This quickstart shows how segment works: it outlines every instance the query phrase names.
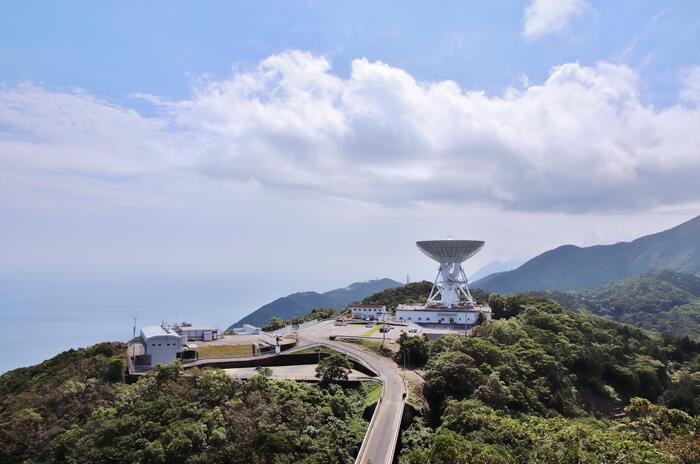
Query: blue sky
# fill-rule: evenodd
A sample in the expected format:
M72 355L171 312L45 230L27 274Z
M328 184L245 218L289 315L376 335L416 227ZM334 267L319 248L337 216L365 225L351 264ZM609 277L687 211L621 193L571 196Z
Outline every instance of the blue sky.
M57 269L194 269L204 271L262 271L275 260L283 273L324 268L344 279L431 274L412 241L447 236L487 239L488 245L472 266L529 256L566 242L584 245L627 240L698 215L700 201L698 140L700 123L700 3L693 1L538 1L430 2L7 2L0 16L0 212L6 219L0 251L3 272Z
M535 82L545 79L552 66L577 60L588 65L603 60L629 64L639 71L645 87L645 97L662 106L674 100L680 85L680 69L699 62L700 4L694 1L628 1L593 2L563 30L549 37L523 40L523 1L464 2L447 0L437 5L424 2L325 2L303 1L269 2L137 2L41 2L29 1L4 4L0 24L1 79L6 82L31 81L56 86L85 88L96 94L119 100L136 91L181 98L190 95L192 79L205 73L226 78L234 67L249 67L267 56L292 48L328 56L336 73L346 77L351 61L358 57L385 62L407 71L420 80L454 80L464 87L497 92L510 85L518 85L523 74Z

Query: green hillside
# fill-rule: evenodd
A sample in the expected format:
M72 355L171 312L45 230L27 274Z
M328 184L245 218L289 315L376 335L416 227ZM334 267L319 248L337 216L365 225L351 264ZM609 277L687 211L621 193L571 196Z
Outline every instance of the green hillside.
M267 463L352 463L368 425L362 418L366 400L363 389L342 389L334 385L326 389L309 384L271 380L263 373L246 382L235 381L218 369L193 369L183 372L176 366L161 368L156 375L143 377L134 383L125 383L123 379L125 345L120 343L104 343L85 349L67 351L39 365L7 372L0 377L0 460L3 464L26 463L84 464L185 463L232 464Z
M617 321L634 325L649 330L655 330L667 335L700 337L700 277L664 270L654 270L635 277L624 279L597 287L563 292L546 291L537 293L552 299L570 309L582 309Z
M493 274L475 282L473 286L489 291L504 293L515 293L536 290L567 290L590 287L641 274L652 269L661 268L689 274L700 273L700 215L669 230L646 236L630 242L623 242L612 245L602 245L583 248L571 245L566 245L546 252L530 260L515 270Z
M425 382L422 392L425 406L401 436L400 464L582 463L586 464L641 463L688 464L700 462L700 342L658 335L588 313L565 310L557 303L537 295L503 296L496 294L487 296L496 319L478 326L470 337L452 334L430 341L426 338L401 336L397 362L419 369ZM228 463L352 463L367 425L362 416L366 400L364 389L323 388L309 384L270 380L264 372L248 381L234 381L218 369L182 371L178 365L165 367L132 383L124 382L124 343L103 343L86 349L71 350L35 366L10 371L0 378L0 463ZM390 305L405 298L420 298L427 284L420 282L371 296L371 300ZM693 280L674 274L659 274L690 295L697 290ZM679 301L680 293L669 299L670 304Z
M422 368L425 381L424 393L430 408L402 434L403 447L399 461L403 464L468 462L472 464L511 463L698 463L700 451L697 443L700 426L700 344L685 340L665 340L658 336L592 315L565 311L557 304L536 296L503 297L493 294L492 303L508 310L497 312L502 318L479 326L472 337L446 335L433 341L417 337L403 337L400 353L406 353L409 363Z

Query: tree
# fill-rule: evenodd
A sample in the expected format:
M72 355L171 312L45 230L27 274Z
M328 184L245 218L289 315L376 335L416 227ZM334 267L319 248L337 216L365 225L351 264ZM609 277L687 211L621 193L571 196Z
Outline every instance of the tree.
M423 336L408 336L406 333L402 333L399 338L400 350L401 355L406 357L407 363L416 366L422 366L427 362L428 356L429 343L427 337Z
M495 370L489 377L486 383L477 388L473 397L492 407L498 409L505 407L510 402L514 399L509 389L504 382L500 380L500 374Z
M504 297L498 294L491 294L488 299L488 304L492 311L493 319L499 319L505 317L505 311L506 301Z
M351 363L344 355L337 353L333 353L323 358L319 363L316 369L316 377L319 378L321 385L327 385L331 383L335 383L348 380L348 375L352 367Z
M486 380L485 376L475 367L474 359L470 356L460 352L448 352L441 353L430 359L425 368L425 377L428 393L436 400L440 402L448 397L465 398L472 394L474 390Z
M282 328L286 325L284 320L276 316L273 316L263 328L264 331L273 331L278 330Z

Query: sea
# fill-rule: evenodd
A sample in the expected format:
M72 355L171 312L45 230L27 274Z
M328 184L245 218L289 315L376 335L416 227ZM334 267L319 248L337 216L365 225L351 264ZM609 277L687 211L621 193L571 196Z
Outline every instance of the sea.
M84 347L103 341L127 341L144 326L167 322L186 321L196 325L212 325L224 330L232 324L264 304L294 292L311 290L324 291L345 286L350 283L339 277L302 274L208 274L204 273L122 274L101 274L79 275L58 273L49 275L43 274L0 275L0 374L13 369L38 363L68 349Z

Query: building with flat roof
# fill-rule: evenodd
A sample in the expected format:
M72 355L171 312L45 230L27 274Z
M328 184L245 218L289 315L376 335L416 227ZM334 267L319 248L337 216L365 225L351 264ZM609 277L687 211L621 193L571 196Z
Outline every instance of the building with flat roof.
M383 321L386 314L386 306L378 304L355 304L348 307L350 309L351 313L353 319L372 320Z
M188 325L177 325L173 327L174 331L182 337L182 342L186 343L189 341L211 341L220 338L218 327L200 327Z
M461 308L456 306L446 307L422 305L398 305L396 311L395 320L398 322L413 323L421 325L429 324L450 325L454 325L470 327L477 323L480 313L484 316L485 320L491 320L491 309L487 306L474 306Z
M159 326L148 326L141 328L140 335L141 341L144 348L144 364L154 367L159 364L169 364L175 361L178 352L182 351L182 337L173 330Z

